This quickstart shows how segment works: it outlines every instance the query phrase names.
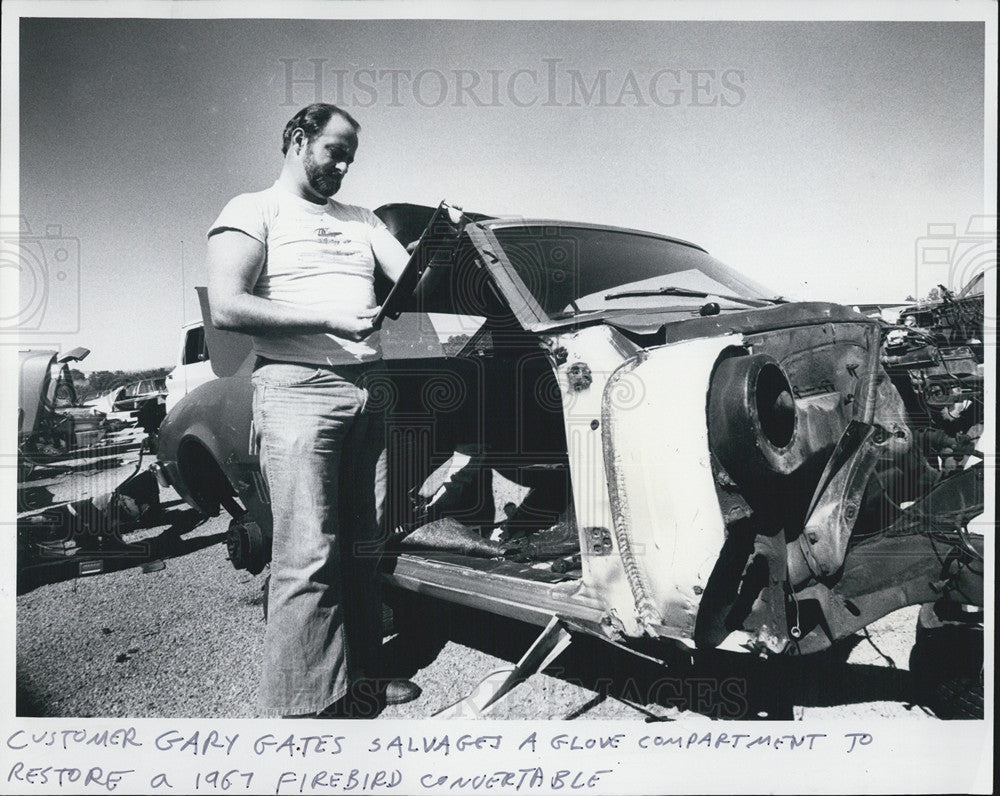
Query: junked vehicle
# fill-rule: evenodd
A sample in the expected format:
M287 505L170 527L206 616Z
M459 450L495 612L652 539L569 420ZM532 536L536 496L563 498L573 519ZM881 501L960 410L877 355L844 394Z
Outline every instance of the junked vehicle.
M164 377L144 379L115 387L106 393L91 401L88 405L107 414L109 422L120 426L135 425L143 429L146 435L146 444L151 451L155 449L156 438L159 425L166 413L167 385Z
M896 324L886 324L883 329L883 365L904 401L910 425L913 429L931 467L945 472L963 466L984 432L984 273L980 272L955 296L942 287L942 300L919 311L912 307L902 311Z
M177 364L167 375L165 380L166 398L165 408L168 413L180 399L200 385L215 378L212 368L203 323L200 319L186 324L182 328Z
M142 405L151 400L161 402L166 393L166 384L164 378L151 378L134 382L124 386L116 397L113 404L113 410L117 412L138 412Z
M902 606L927 603L982 620L964 606L983 606L983 540L967 526L983 509L982 465L945 480L879 479L880 472L912 469L916 451L903 400L880 364L880 322L829 303L788 303L690 243L642 231L579 223L500 218L408 205L389 205L375 211L405 245L419 238L408 267L382 305L385 375L373 395L387 412L389 471L385 580L395 587L546 627L519 667L544 666L569 633L587 633L648 654L656 648L734 649L766 656L801 655L822 650ZM271 523L266 490L250 441L249 339L214 329L202 289L203 317L217 379L196 389L173 408L161 427L158 473L204 514L232 513L227 549L234 566L260 573L269 559Z
M931 334L940 345L946 346L967 345L975 352L978 363L983 361L983 346L985 306L984 302L985 272L980 271L967 281L956 294L943 285L938 286L940 296L937 300L901 308L897 322L903 326L921 330Z
M105 413L80 405L69 367L70 363L83 360L90 352L87 348L75 348L63 354L50 350L26 350L19 353L18 462L20 475L26 475L31 471L33 460L39 457L61 456L96 444L103 440L109 430Z

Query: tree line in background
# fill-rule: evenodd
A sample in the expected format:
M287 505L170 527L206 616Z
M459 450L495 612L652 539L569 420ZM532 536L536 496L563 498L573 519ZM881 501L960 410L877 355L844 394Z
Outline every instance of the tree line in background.
M907 302L922 304L941 302L942 296L941 288L943 287L939 285L930 289L926 296L920 298L916 298L912 295L907 295L904 300Z

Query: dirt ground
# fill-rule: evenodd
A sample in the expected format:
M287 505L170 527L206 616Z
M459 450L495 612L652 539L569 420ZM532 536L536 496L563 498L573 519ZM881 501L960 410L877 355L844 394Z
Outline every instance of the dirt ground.
M20 561L17 604L17 713L38 716L166 717L253 717L264 624L261 605L263 577L235 570L227 560L224 539L227 522L222 516L204 521L170 491L161 492L162 511L149 527L124 535L125 546L65 545L51 529L48 548ZM918 606L889 615L830 652L765 666L745 655L721 655L684 667L658 666L597 640L578 637L547 670L515 688L489 715L504 719L589 719L756 718L789 719L881 717L912 721L937 721L932 712L916 704L908 668ZM428 718L470 691L490 672L516 662L537 635L538 629L478 612L437 607L423 612L423 626L403 628L386 639L386 649L399 674L411 677L424 691L418 701L385 709L382 718ZM97 462L83 460L68 467L36 471L18 492L22 542L38 537L29 520L48 506L99 494L136 470L136 448Z

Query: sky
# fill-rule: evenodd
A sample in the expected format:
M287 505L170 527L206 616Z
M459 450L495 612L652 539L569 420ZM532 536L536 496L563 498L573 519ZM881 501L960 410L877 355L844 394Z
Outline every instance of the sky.
M337 199L372 208L387 202L452 203L487 213L602 223L649 230L697 242L723 261L789 298L846 302L903 301L940 283L960 288L968 263L955 264L954 246L969 248L969 220L994 211L983 198L996 188L984 165L984 26L982 22L657 21L88 19L25 18L19 28L19 221L21 232L21 345L91 348L83 370L168 366L177 360L181 324L199 318L194 285L205 284L205 232L228 198L271 185L281 168L280 137L285 123L301 106L317 100L339 103L362 123L359 152ZM924 263L929 225L953 247L944 261Z

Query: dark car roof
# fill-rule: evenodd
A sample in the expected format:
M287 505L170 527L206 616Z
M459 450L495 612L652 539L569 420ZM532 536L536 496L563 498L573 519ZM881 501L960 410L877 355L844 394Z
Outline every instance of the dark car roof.
M697 244L677 238L639 229L608 225L543 218L513 218L497 217L481 222L492 229L499 229L519 226L546 227L563 227L625 233L658 239L686 246L707 253L705 249Z
M625 227L547 218L531 218L503 216L473 212L462 210L465 216L491 229L500 229L521 226L544 227L566 227L626 233L654 238L690 247L708 253L703 247L685 240L648 231ZM418 239L437 208L428 206L405 203L393 203L380 206L374 212L397 238L408 242Z

